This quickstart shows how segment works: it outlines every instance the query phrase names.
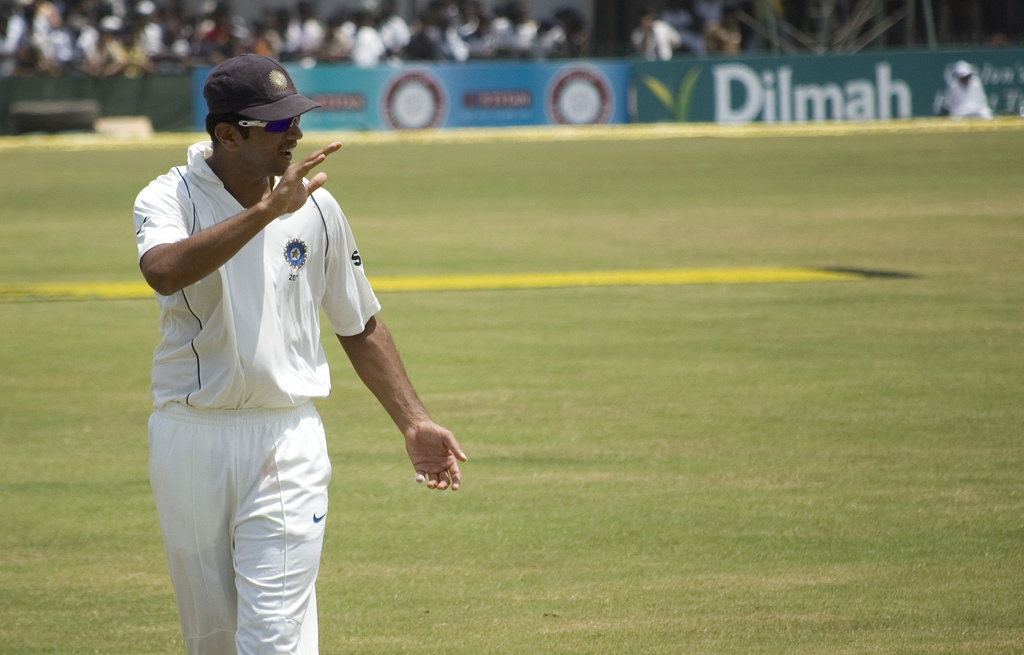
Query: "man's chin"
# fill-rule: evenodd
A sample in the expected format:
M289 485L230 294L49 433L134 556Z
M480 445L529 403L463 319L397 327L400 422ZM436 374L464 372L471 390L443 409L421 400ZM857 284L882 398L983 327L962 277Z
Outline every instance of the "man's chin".
M291 161L290 159L284 159L284 161L276 166L273 174L277 177L282 177L290 165Z

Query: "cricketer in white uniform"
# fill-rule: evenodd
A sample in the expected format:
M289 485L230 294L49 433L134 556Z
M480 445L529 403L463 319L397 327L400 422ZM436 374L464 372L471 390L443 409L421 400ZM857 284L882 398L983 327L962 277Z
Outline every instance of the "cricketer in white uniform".
M303 178L341 146L336 142L293 164L292 153L302 135L297 117L320 105L298 94L289 75L275 60L257 55L245 55L225 61L212 70L204 86L211 140L190 147L187 162L153 181L136 198L134 217L141 272L157 293L162 339L155 351L151 389L155 408L149 424L150 476L187 651L191 654L318 653L315 587L328 509L328 484L331 473L323 425L311 401L331 393L328 366L319 336L321 307L361 379L381 402L403 434L417 480L434 489L457 489L462 482L458 462L467 459L451 432L433 422L414 393L385 325L375 316L381 308L367 280L353 236L337 201L323 188L325 173Z
M946 90L943 102L943 110L952 118L979 118L987 120L992 120L993 116L984 88L972 66L964 60L958 60L946 76Z

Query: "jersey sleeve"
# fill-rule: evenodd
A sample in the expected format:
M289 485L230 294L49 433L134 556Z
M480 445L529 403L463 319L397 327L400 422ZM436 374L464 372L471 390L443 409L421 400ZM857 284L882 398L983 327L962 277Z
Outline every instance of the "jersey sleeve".
M139 260L147 252L155 246L179 241L188 237L194 224L194 210L188 196L188 187L176 169L150 183L137 197L134 208L134 223L136 234Z
M327 253L326 270L326 289L322 303L322 307L331 324L333 331L340 336L351 336L362 332L367 322L380 311L381 307L366 276L364 266L349 225L338 204L330 194L321 190L314 193L314 198L321 208L325 217L330 242Z

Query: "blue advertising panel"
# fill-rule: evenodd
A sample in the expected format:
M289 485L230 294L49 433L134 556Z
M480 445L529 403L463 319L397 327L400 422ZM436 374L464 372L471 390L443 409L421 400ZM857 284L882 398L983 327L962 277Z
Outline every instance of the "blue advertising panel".
M298 91L320 103L322 108L302 116L302 128L308 130L347 129L352 130L381 130L378 90L387 78L386 70L379 68L360 68L353 66L320 66L310 68L289 69Z
M459 65L408 65L365 69L341 65L319 65L311 68L287 67L299 92L319 102L324 107L303 117L302 127L309 130L388 130L457 127L482 127L568 124L575 125L624 123L629 121L627 101L632 66L627 62L591 62L575 60L555 63L475 63ZM194 71L193 105L196 128L202 130L206 111L201 87L208 72L207 68Z

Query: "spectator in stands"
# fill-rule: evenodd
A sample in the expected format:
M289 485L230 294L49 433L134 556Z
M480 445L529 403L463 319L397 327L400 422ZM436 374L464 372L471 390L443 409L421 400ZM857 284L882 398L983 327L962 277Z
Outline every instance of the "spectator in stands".
M350 61L355 40L356 26L349 16L347 11L341 10L332 15L326 24L325 35L318 58L319 61L335 63Z
M83 62L95 53L98 47L100 39L98 24L85 10L69 12L64 21L65 27L73 38L74 44L74 58L72 64L72 69L81 69Z
M510 57L529 57L533 52L538 33L538 24L530 18L527 7L521 0L511 0L505 7L503 13L494 19L492 26L498 42L497 50L499 54Z
M992 119L992 114L984 89L973 68L969 63L963 60L958 60L946 76L946 91L943 106L943 113L953 118L972 118Z
M12 77L54 76L60 72L43 56L40 49L28 40L24 40L15 52L14 63L11 73Z
M125 77L134 78L153 73L155 69L154 64L147 51L145 43L144 30L145 24L135 23L127 31L124 36L125 64L122 72Z
M72 70L82 56L76 44L78 32L74 25L62 19L60 25L50 30L45 36L37 40L41 55L54 66L54 70L59 74Z
M586 35L582 18L578 13L571 9L564 9L559 11L550 19L540 21L533 47L533 55L537 59L577 57L581 56L585 49Z
M179 64L182 68L187 68L193 64L193 42L196 32L195 18L187 12L169 6L164 13L164 41L167 53L166 59L163 63L167 65Z
M47 0L34 0L26 6L34 8L34 18L31 24L31 29L37 41L45 39L51 31L60 28L63 20L60 12L57 6Z
M17 43L11 41L8 37L8 28L10 17L6 11L0 11L0 78L10 76L14 68L17 49Z
M276 11L266 11L253 27L252 40L250 52L279 60L282 46L282 40L278 23L278 15Z
M706 48L707 52L728 55L738 55L742 49L742 35L739 17L739 9L735 4L725 4L721 17L718 21L707 23L705 27Z
M634 51L648 61L671 59L676 49L680 47L682 42L678 31L670 24L660 18L656 8L650 5L644 8L638 25L632 32L631 39Z
M115 16L123 20L128 14L128 0L98 0L95 4L98 17Z
M241 32L235 27L234 18L229 6L222 1L216 5L211 13L199 24L196 35L198 43L196 48L195 55L206 62L215 64L234 56L241 50L241 43L248 35L247 31Z
M19 33L17 43L24 59L22 71L26 72L30 69L29 60L35 61L35 66L41 74L52 75L60 74L63 69L62 62L70 62L73 57L73 45L69 42L70 38L63 30L63 18L57 7L47 0L22 0L19 4L23 5L21 15L16 17L18 24L16 28Z
M442 59L441 50L441 43L443 36L443 19L438 16L439 3L431 2L419 15L412 29L410 41L406 48L406 58L415 61L438 61Z
M674 28L679 36L680 44L675 50L683 50L701 57L706 56L706 43L703 31L703 26L694 10L693 0L668 0L667 7L660 13L660 19Z
M7 23L5 32L6 36L5 40L10 46L12 53L17 53L21 46L25 44L33 41L32 36L33 32L32 27L35 19L36 11L34 4L28 4L17 8L9 17Z
M532 55L534 59L542 60L554 57L563 57L568 47L566 34L559 23L552 20L542 20L538 24L536 37L533 42Z
M695 0L693 7L693 14L696 18L698 23L706 30L708 25L713 24L721 23L723 17L725 5L725 0Z
M167 48L165 44L164 29L156 4L150 0L144 0L135 6L136 16L135 20L140 26L142 43L148 56L154 60L165 56Z
M393 0L387 0L381 5L379 21L379 34L389 57L400 57L406 47L409 43L411 38L411 31L406 21L395 12Z
M375 26L376 22L372 14L363 10L357 14L355 23L357 27L351 54L352 62L360 68L368 68L377 66L388 53L381 37Z
M114 15L108 15L101 20L99 26L99 40L95 49L87 53L82 62L81 68L84 73L96 77L108 77L121 73L124 69L127 62L127 53L120 40L120 31L124 28L122 19Z
M586 23L582 15L572 9L566 8L555 12L555 18L559 23L566 38L566 49L563 56L575 58L588 56L589 52L589 36Z
M458 21L457 19L456 28L460 37L468 43L475 38L479 26L482 13L480 7L478 0L464 0L459 6Z
M440 48L442 20L437 16L437 9L431 9L435 3L430 3L425 9L421 11L411 31L410 43L406 47L406 58L415 61L437 61L442 59Z
M442 0L444 7L444 18L445 22L448 26L457 27L460 22L461 7L460 6L459 0Z
M444 61L465 61L469 58L470 48L459 35L456 28L446 22L445 3L441 0L432 0L422 13L406 49L407 58L413 60Z
M469 50L471 59L487 59L494 58L497 54L498 40L492 29L492 21L489 15L481 13L475 19L475 27L471 33L464 37Z
M321 50L325 30L315 14L313 6L310 2L303 0L296 5L296 10L294 15L287 25L282 53L282 57L290 60L305 59L307 64Z

